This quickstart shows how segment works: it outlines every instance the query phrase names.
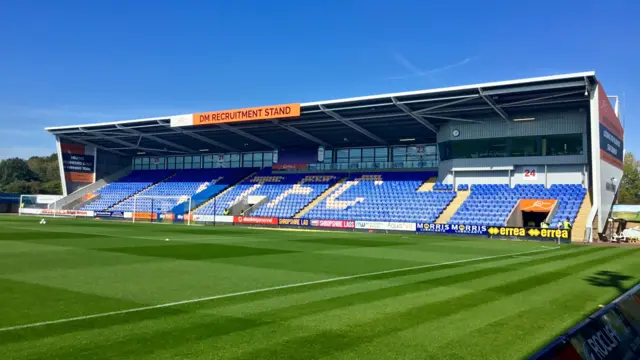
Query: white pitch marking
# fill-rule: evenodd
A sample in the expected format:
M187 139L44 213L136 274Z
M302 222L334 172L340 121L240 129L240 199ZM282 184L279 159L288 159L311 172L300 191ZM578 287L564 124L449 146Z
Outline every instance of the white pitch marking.
M475 258L432 264L373 272L312 281L283 285L272 287L211 296L200 298L167 303L123 310L95 314L55 320L20 325L0 328L0 332L5 332L9 331L77 321L144 311L156 309L172 307L180 305L202 302L251 294L280 290L285 289L352 279L385 274L407 271L434 267L492 259L535 253L548 251L560 248L561 247L555 247L537 250Z

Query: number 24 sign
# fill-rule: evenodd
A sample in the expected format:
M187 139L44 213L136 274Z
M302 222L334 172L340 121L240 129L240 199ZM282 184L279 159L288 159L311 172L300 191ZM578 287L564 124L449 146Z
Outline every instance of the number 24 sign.
M528 167L523 169L523 176L524 180L533 181L533 180L537 180L537 168L535 167Z

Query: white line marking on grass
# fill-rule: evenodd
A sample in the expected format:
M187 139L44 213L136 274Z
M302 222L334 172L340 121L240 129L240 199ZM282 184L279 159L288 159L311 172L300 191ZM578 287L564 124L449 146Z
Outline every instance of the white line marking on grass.
M95 314L55 320L39 322L0 328L0 332L39 327L51 325L91 319L144 311L177 306L187 304L202 302L245 295L267 292L312 285L366 277L427 268L492 259L511 257L520 255L536 253L559 249L560 247L542 249L499 255L480 257L433 264L429 264L410 267L373 272L312 281L277 286L265 288L218 295L161 304L122 310Z

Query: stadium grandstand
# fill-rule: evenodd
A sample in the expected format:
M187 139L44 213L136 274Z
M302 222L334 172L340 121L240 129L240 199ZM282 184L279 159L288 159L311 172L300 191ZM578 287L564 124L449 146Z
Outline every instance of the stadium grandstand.
M594 71L571 74L297 104L280 105L122 121L46 128L56 139L65 197L52 205L59 213L87 216L178 221L332 227L368 230L433 232L532 237L556 237L576 241L589 241L604 231L622 177L623 130L618 118L617 103L612 105ZM572 231L540 231L546 228L568 230L567 221Z

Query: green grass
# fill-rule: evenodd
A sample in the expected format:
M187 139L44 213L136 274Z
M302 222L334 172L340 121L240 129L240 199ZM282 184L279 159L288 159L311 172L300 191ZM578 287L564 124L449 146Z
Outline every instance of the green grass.
M17 326L124 310L307 282L311 284L232 296L158 308L5 331L0 330L0 353L3 359L359 359L522 359L640 280L638 249L565 245L558 249L535 252L553 244L435 236L324 232L291 232L229 227L194 227L119 223L72 219L48 219L48 225L38 225L39 218L0 217L0 329ZM356 278L351 275L377 273ZM341 277L336 281L318 282Z
M640 222L640 213L632 212L614 212L613 211L612 216L616 218L620 218L628 221L635 222Z

